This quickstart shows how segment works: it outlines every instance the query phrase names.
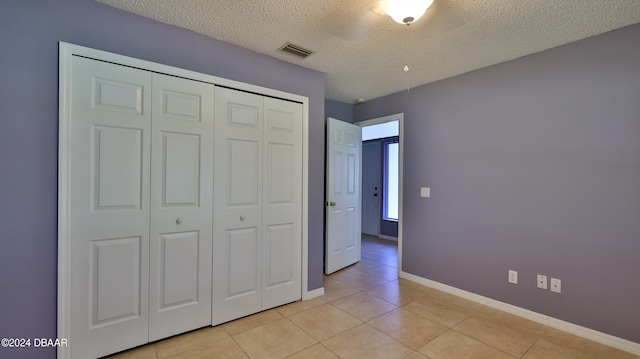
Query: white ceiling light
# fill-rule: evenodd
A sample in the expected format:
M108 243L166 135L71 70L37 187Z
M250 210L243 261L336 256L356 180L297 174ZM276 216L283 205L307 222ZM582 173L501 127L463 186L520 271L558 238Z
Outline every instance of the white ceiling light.
M395 21L401 24L410 24L416 21L423 16L427 9L433 4L433 0L386 0L384 6L385 12Z

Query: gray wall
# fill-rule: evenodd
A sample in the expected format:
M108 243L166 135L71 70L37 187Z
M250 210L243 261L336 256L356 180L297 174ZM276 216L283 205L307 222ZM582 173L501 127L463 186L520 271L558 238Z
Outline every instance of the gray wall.
M0 280L0 337L56 338L57 218L58 85L58 41L68 42L302 95L310 97L309 220L309 289L322 287L323 246L324 110L324 74L255 53L184 30L123 12L90 0L23 0L25 1L0 1L0 70L2 74L0 85ZM55 358L55 349L2 349L0 357L23 358Z
M578 42L385 97L355 107L354 121L401 112L405 113L404 164L403 271L636 342L640 340L640 190L640 25L636 25ZM536 273L562 279L562 294L536 289ZM507 269L519 270L519 285L507 284ZM432 187L432 198L419 198L420 186Z

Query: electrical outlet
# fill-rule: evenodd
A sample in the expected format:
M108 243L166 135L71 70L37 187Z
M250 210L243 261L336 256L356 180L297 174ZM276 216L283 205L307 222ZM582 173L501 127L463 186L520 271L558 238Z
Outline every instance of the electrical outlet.
M553 292L557 293L561 293L561 280L556 278L551 278L550 282L551 286L550 290Z
M538 288L546 290L547 288L547 276L543 275L537 275L537 286Z
M518 272L513 270L509 270L508 273L508 279L509 283L516 284L518 283Z

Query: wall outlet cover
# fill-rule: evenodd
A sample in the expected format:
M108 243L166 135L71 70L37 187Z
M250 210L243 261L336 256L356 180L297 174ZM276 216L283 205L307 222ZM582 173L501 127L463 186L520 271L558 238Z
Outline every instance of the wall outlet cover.
M537 275L537 287L540 289L547 289L547 276L543 275Z
M556 278L551 278L550 284L551 286L550 290L553 292L557 293L561 293L561 280Z
M516 284L518 283L518 272L513 270L509 270L508 273L508 279L509 283Z

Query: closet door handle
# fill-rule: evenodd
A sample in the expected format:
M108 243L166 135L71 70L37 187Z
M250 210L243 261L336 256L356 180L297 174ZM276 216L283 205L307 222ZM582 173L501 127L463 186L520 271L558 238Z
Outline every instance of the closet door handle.
M245 220L245 216L243 215L240 216L240 221L244 221Z
M183 221L184 220L180 217L179 216L176 220L176 224L180 225Z

